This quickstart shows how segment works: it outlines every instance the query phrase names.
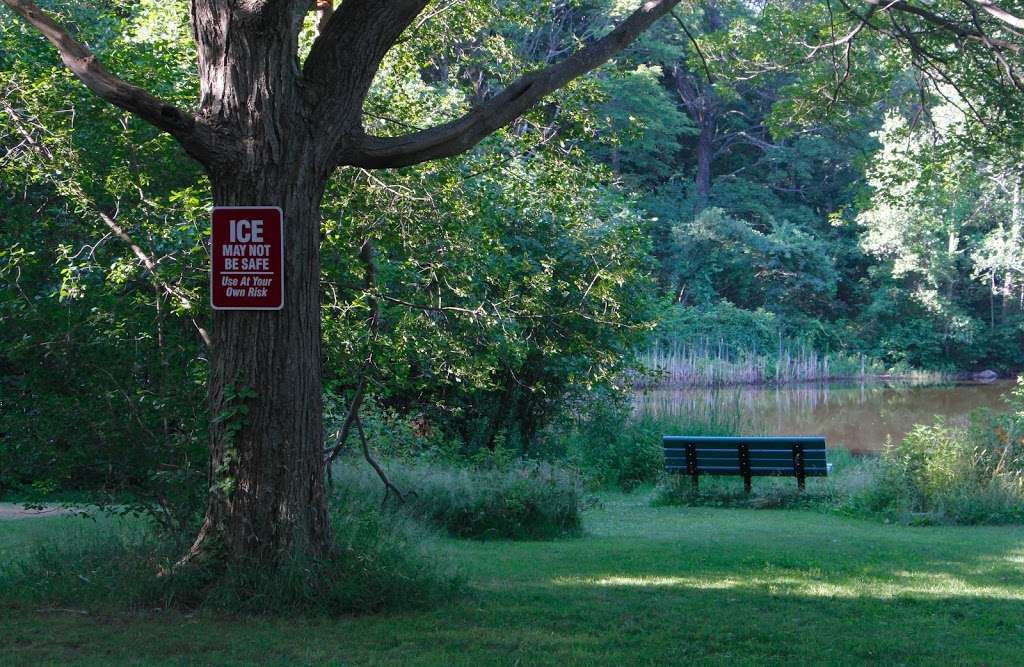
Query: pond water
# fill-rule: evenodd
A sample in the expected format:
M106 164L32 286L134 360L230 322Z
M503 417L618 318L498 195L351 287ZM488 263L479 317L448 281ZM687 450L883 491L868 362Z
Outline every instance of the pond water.
M998 380L987 384L961 382L937 385L915 385L896 381L884 382L801 384L778 386L741 386L710 388L654 388L638 393L635 398L635 408L639 414L666 415L715 414L739 421L743 433L763 435L824 435L830 445L841 445L855 452L881 451L888 439L898 442L916 423L933 423L935 415L942 415L952 422L965 421L969 412L981 406L1004 412L1007 408L999 397L1014 387L1012 380Z

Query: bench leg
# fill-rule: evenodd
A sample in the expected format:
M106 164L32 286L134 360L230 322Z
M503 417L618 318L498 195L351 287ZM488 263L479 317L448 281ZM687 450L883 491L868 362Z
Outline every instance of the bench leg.
M740 473L743 477L744 481L744 490L747 495L751 492L751 471L749 445L742 443L738 446L737 451Z
M686 446L687 464L688 473L689 473L691 477L692 489L695 493L698 489L699 481L699 471L697 465L697 456L696 447L692 442Z
M797 479L798 485L798 491L802 492L805 488L805 475L803 449L802 445L798 444L794 444L792 447L792 455L794 474Z

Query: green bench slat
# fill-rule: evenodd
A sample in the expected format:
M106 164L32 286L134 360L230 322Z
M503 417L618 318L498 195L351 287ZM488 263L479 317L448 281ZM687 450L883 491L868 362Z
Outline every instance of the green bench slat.
M792 459L792 451L775 451L768 453L761 453L750 450L750 460L780 461ZM724 458L738 458L738 450L716 450L710 453L705 450L696 450L698 460ZM820 451L804 452L804 458L806 462L826 460L826 452ZM665 455L666 459L675 458L686 458L686 451L666 450Z
M788 461L792 461L792 452L786 452L785 455L773 456L767 456L755 454L750 454L750 461L756 461L773 462ZM825 454L815 455L807 455L805 452L803 459L806 464L819 463L824 464L827 460Z
M703 475L729 475L736 476L740 475L740 470L738 466L727 466L707 468L698 466L698 471ZM762 476L794 476L794 472L792 468L764 468L760 469L751 469L751 476L757 477ZM810 477L823 477L827 476L826 470L822 468L816 469L805 469L805 476ZM682 473L686 473L688 469L686 466L667 466L667 471L678 471Z
M732 458L704 459L699 458L696 462L698 466L705 465L739 465L739 459L736 457ZM749 464L753 467L792 467L792 460L762 461L752 459ZM671 459L666 459L666 464L686 466L688 462L685 458L675 458ZM805 461L804 465L805 469L816 467L826 467L828 462L820 461L815 461L811 462Z
M786 448L770 449L748 448L749 454L767 458L781 456L790 456L792 451L792 446ZM698 455L710 455L730 453L734 453L738 451L738 447L724 448L713 448L695 447L696 451ZM804 448L803 451L806 457L814 456L823 457L826 455L826 449L812 449ZM674 447L670 448L666 447L664 450L666 455L673 454L685 455L686 451L686 447Z
M753 444L757 447L778 449L784 447L790 447L794 444L800 444L809 447L824 448L826 445L824 436L678 436L666 435L662 437L664 443L680 443L684 446L691 443L700 446L720 446L733 447L741 443Z
M720 462L702 462L697 464L697 469L706 469L726 467L739 469L739 462L734 462L722 461ZM759 470L794 470L793 465L761 465L751 464L751 471L755 472ZM814 471L827 471L827 466L822 465L804 466L805 472ZM674 462L666 465L666 468L675 469L686 469L688 465L684 462Z
M776 447L765 449L761 447L749 447L750 452L769 455L776 454L782 454L793 451L793 445L788 445L785 447ZM718 452L735 452L741 442L731 447L699 447L694 448L698 452L706 452L710 454ZM824 453L826 448L820 447L805 447L804 452L809 454L816 453ZM666 447L665 452L686 452L686 445L680 447Z
M760 450L751 448L747 449L752 457L769 458L775 458L791 456L792 452L792 448L788 448L784 450ZM822 449L811 450L803 449L804 457L824 457L827 451Z
M751 477L794 477L792 470L779 470L777 471L764 471L751 473ZM726 476L740 476L739 469L727 470L729 471L715 470L701 470L699 475ZM809 471L804 473L806 477L823 477L828 476L823 472L813 472ZM679 472L685 474L686 468L680 468Z
M666 471L684 473L689 472L687 450L692 445L696 456L696 471L703 475L742 476L739 447L746 444L750 476L796 476L796 471L793 462L793 446L799 444L802 451L804 475L808 477L827 476L828 471L826 439L819 436L768 436L764 437L722 436L663 436L663 445Z

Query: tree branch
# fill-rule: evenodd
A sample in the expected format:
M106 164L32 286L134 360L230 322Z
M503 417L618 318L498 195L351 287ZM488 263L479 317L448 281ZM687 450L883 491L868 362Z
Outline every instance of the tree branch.
M826 43L815 45L805 57L805 60L810 60L816 56L819 51L843 45L849 45L858 35L864 28L868 26L871 18L878 9L878 4L870 6L865 16L859 20L856 26L849 32L841 38L835 38L831 41Z
M322 27L303 66L303 77L316 96L316 106L325 111L316 115L332 126L353 121L359 123L358 118L338 117L337 109L360 113L364 99L382 60L401 34L416 18L430 0L345 0L328 18Z
M347 441L351 427L357 418L365 394L366 382L366 378L364 375L360 380L350 405L346 418L336 436L334 444L325 451L325 465L330 476L330 468L334 461L343 449Z
M1019 30L1024 30L1024 19L1010 13L998 6L990 0L977 0L977 4L987 13L991 16L1002 22Z
M642 32L672 9L681 0L645 0L641 6L610 33L560 62L519 78L495 96L455 121L423 131L396 137L376 137L363 134L352 138L352 143L344 147L338 158L338 164L374 168L400 167L435 159L453 156L468 150L497 129L511 122L547 95L563 86L573 79L598 67L633 42Z
M887 7L898 12L916 16L928 23L945 31L950 34L962 39L977 41L989 48L1002 48L1017 54L1024 49L1024 45L992 37L972 26L965 25L945 17L937 13L911 4L903 0L898 0L890 3Z
M701 61L707 80L709 84L714 84L715 82L704 54L700 47L698 42L695 37L690 31L680 16L673 10L670 13L673 18L683 31L698 55Z
M366 436L360 419L357 413L355 422L363 454L365 459L373 468L381 480L385 487L385 493L382 499L382 507L386 504L389 494L393 491L398 499L400 505L406 501L406 495L401 492L387 476L384 470L372 456L369 450Z
M63 62L81 82L100 98L141 118L157 128L171 134L193 158L206 166L211 157L210 142L202 136L205 128L190 114L162 101L143 89L128 83L109 72L86 46L77 41L60 25L30 0L0 0L27 23L39 31L58 51Z
M177 300L184 309L188 311L192 310L192 303L190 295L184 290L177 286L168 283L160 277L157 264L114 219L102 211L97 209L97 214L108 228L131 249L133 253L150 274L158 288L164 291L169 296ZM212 347L213 343L208 331L193 318L192 322L204 344L208 347Z

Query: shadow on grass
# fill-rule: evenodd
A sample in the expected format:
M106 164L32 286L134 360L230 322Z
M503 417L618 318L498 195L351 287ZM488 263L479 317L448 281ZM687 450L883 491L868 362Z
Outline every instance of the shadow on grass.
M117 622L63 613L42 614L24 606L0 617L0 634L9 639L7 654L21 660L105 662L248 664L608 664L888 664L1019 664L1024 650L1024 530L1012 528L903 528L807 512L762 512L701 508L652 508L632 499L609 498L604 508L590 513L584 539L547 542L472 542L447 540L470 579L469 593L434 607L351 618L230 617L206 612L194 619L174 612L120 617ZM79 644L73 651L65 645L69 637Z
M741 577L665 580L634 573L624 580L568 580L496 590L479 590L471 598L427 612L316 621L284 619L269 620L210 617L191 619L172 614L116 621L60 615L48 619L47 632L40 634L24 616L4 623L8 654L63 661L92 657L117 663L130 657L143 665L187 660L202 664L603 664L740 664L744 665L951 664L1017 665L1024 646L1024 601L964 592L951 596L905 593L890 597L864 593L835 595L823 590L808 592L785 584L747 581Z

